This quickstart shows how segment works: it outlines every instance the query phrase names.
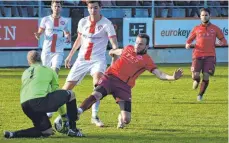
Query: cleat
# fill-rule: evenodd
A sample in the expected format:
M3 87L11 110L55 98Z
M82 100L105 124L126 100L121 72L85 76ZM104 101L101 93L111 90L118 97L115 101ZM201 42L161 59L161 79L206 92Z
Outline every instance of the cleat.
M203 101L203 96L199 95L197 97L197 101Z
M96 118L91 117L93 118L91 118L91 123L94 124L99 127L104 127L104 125L100 119L96 116Z
M13 132L8 131L4 131L4 137L7 138L13 138L14 134Z
M77 129L69 129L67 135L71 137L85 137L85 136L80 130L76 128Z

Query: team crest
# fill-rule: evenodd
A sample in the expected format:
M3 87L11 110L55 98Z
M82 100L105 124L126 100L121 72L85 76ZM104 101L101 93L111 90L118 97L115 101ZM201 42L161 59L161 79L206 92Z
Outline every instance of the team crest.
M65 22L64 21L60 21L61 26L62 25L65 25Z
M104 27L101 25L98 26L98 31Z

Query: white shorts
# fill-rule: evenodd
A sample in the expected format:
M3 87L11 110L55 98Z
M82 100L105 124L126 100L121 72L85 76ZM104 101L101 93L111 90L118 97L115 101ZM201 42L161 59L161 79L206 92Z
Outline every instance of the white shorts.
M101 72L104 73L106 69L107 66L106 61L84 61L76 60L73 66L70 71L66 80L66 82L71 81L77 81L76 85L78 85L87 74L90 73L91 76L97 72Z
M53 68L57 68L60 69L62 64L63 60L64 53L48 53L42 52L41 56L42 64L45 66Z

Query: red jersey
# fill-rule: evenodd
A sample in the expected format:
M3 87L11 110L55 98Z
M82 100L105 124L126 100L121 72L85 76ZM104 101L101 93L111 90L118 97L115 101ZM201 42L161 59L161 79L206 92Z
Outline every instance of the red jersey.
M220 28L213 24L210 23L206 25L201 24L195 27L190 34L190 35L186 43L189 44L191 44L195 38L196 40L195 48L194 48L192 57L194 58L208 56L215 56L215 47L216 37L224 44L222 45L227 45L227 42L225 38L224 39L224 35Z
M134 50L134 48L132 45L128 45L130 46L125 47L120 57L107 69L106 74L111 74L117 77L121 80L127 83L129 86L134 87L135 83L135 81L138 77L141 74L146 70L150 71L151 72L156 68L156 64L155 66L154 62L148 54L141 55L137 55Z

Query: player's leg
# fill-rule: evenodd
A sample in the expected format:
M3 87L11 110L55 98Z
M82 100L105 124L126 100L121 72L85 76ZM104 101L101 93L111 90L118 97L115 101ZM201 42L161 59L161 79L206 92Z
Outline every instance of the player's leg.
M67 90L72 90L75 86L79 84L85 76L89 70L90 66L89 68L88 62L80 61L76 61L70 71L68 75L65 83L63 87L62 88L62 89Z
M62 64L63 60L64 53L53 53L51 61L51 68L58 74Z
M103 76L98 83L98 86L95 88L93 93L89 97L85 99L78 109L79 114L80 114L87 110L91 108L91 107L95 102L100 100L108 94L110 93L110 86L111 88L110 84L111 82L109 78L110 77L104 76Z
M120 100L122 101L118 101L119 106L121 111L118 117L118 123L117 127L118 129L120 128L124 128L126 124L129 124L131 120L131 103L132 102L126 101Z
M39 106L36 110L39 112L51 112L59 110L57 109L59 108L65 104L66 104L67 110L68 123L66 120L62 120L63 122L63 129L59 132L66 134L70 136L83 136L82 134L76 127L77 113L78 115L77 108L75 94L70 90L58 90L48 94L46 97L39 102ZM68 124L69 122L69 126Z
M99 62L96 62L92 64L91 73L91 74L93 78L93 82L94 88L95 88L99 80L103 75L103 74L105 71L106 67L106 63L103 61ZM93 104L92 107L92 114L91 123L92 123L99 127L103 127L104 126L103 122L99 119L98 114L100 102L100 100L99 100Z
M200 78L201 80L200 76L200 72L202 68L203 63L202 59L194 58L196 59L193 59L191 68L193 83L193 87L191 88L196 89L197 89L200 82Z
M51 53L46 52L42 51L41 56L42 65L44 66L51 67L51 60L52 56L51 58Z
M15 131L14 132L6 131L4 133L4 137L7 138L32 138L44 136L46 137L52 135L53 133L53 131L51 127L51 124L45 112L35 112L30 105L30 103L29 102L25 102L24 104L23 102L22 108L24 112L32 121L34 125L34 127L26 129Z
M203 96L209 84L209 78L211 74L213 77L215 70L215 64L216 62L215 57L206 57L204 61L203 72L203 79L201 83L199 94L198 96L199 96L198 102L199 100L200 102L203 98Z

